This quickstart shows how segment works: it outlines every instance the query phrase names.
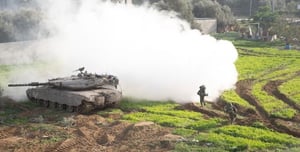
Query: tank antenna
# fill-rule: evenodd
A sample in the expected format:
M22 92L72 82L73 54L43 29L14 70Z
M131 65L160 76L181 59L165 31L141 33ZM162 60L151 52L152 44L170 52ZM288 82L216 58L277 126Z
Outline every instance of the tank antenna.
M83 67L79 68L72 72L80 71L78 72L82 73L83 73L83 72L85 68L86 67Z

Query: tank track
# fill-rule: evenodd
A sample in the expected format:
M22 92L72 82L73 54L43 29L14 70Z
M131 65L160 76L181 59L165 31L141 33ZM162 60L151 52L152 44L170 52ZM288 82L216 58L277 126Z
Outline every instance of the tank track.
M58 104L60 103L45 100L33 98L29 98L31 102L32 102L42 107L48 108L52 109L61 110L72 113L75 112L73 113L87 114L91 112L96 109L94 105L91 103L90 103L83 101L83 103L81 105L77 106L71 106L64 104Z

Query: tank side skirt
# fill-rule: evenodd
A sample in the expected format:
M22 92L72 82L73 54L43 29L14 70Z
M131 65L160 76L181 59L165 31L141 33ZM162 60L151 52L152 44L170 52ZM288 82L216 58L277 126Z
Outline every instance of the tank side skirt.
M28 98L34 102L40 103L41 106L58 109L65 110L71 112L87 113L95 109L102 109L106 107L110 107L116 105L120 102L122 94L121 92L115 90L105 89L100 89L85 91L71 91L59 90L51 88L45 87L41 87L39 88L35 88L29 89L26 91Z

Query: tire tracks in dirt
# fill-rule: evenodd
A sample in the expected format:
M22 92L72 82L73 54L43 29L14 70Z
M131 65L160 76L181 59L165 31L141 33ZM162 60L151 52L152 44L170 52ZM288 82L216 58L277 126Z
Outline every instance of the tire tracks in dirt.
M263 88L269 95L273 96L282 101L283 101L293 108L297 110L299 113L300 111L300 106L295 103L294 101L289 98L284 94L280 92L278 88L282 83L287 82L284 80L276 80L274 81L269 81Z
M300 131L298 130L291 129L286 125L282 124L278 124L278 120L275 118L270 118L270 117L267 111L262 107L257 99L252 95L251 90L252 92L252 87L254 83L255 80L253 79L245 79L247 80L242 80L237 82L236 85L236 91L239 96L248 102L255 107L262 122L268 127L275 130L280 132L289 134L296 137L300 137Z
M256 98L251 94L252 88L254 81L255 80L249 79L247 80L243 80L236 83L236 92L239 96L245 100L250 104L252 105L257 109L258 115L262 121L264 121L269 127L270 125L270 124L268 120L269 118L269 116L266 110L258 103Z
M284 83L295 78L296 77L300 76L300 71L296 71L294 75L286 79L280 80L269 81L263 88L269 95L273 96L278 99L284 102L290 106L295 109L299 112L300 112L300 105L296 104L296 102L289 98L284 94L279 91L278 87Z
M220 124L223 125L221 126L230 124L230 120L228 114L224 113L222 108L220 107L224 107L225 103L224 101L220 101L220 100L216 103L209 103L211 104L211 108L203 107L201 107L197 105L194 103L186 103L175 108L178 110L183 110L183 109L192 111L197 112L199 112L205 116L203 117L207 119L212 118L220 118L229 120L226 123L225 121ZM239 111L238 114L242 116L244 116L244 118L236 118L236 121L235 119L234 124L242 125L246 126L254 124L252 123L256 121L257 121L257 115L253 109L253 111L248 109L245 109L245 107L242 111L238 110ZM243 107L239 107L238 109L241 108Z
M193 103L186 103L188 104L184 104L178 107L175 108L178 110L180 110L185 109L193 111L203 113L201 114L207 115L205 116L209 118L212 117L227 118L227 115L226 115L218 110L217 108L217 110L213 110L209 108L204 107L200 107Z

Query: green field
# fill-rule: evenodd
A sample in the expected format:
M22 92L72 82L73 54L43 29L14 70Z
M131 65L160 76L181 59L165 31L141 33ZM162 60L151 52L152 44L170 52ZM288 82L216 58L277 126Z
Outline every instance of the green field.
M121 120L129 122L151 121L164 127L171 128L173 133L182 136L186 140L177 142L174 151L295 151L300 151L300 139L285 133L280 133L273 129L269 128L262 122L256 121L249 125L237 125L239 124L230 125L227 119L220 117L208 117L203 113L193 111L180 108L181 105L170 101L153 101L137 99L126 97L121 102L119 109L107 109L96 114L103 116L115 113L121 115ZM229 34L217 35L218 39L227 39L232 40L234 44L238 49L239 57L235 64L239 74L239 81L248 80L252 81L250 93L267 114L267 117L282 120L293 120L294 117L299 116L299 111L284 101L272 95L263 89L270 81L279 81L283 83L278 86L279 91L287 96L291 101L300 106L300 51L294 50L283 50L283 42L266 42L243 40L237 39L234 33ZM246 109L250 109L257 111L258 109L248 101L240 96L235 90L228 90L221 95L221 99L226 102L232 102L237 105ZM0 65L0 80L3 84L10 72L17 69L21 70L27 67L33 66L44 67L43 63L36 65L24 65L20 66L8 65ZM6 117L19 111L14 111L12 106L0 113L0 116ZM9 119L4 123L17 124L23 124L28 122L26 118L17 120ZM242 120L246 117L239 115L238 118ZM24 104L24 106L32 106L30 105ZM295 123L300 123L296 119ZM46 126L37 126L41 128Z
M252 93L259 102L268 113L271 116L282 118L292 119L298 112L294 109L282 101L277 99L273 96L270 96L267 92L262 89L265 84L270 81L283 80L286 82L283 85L279 86L280 91L284 93L295 102L299 103L299 95L300 85L299 81L300 63L300 51L296 50L283 50L283 46L284 46L282 42L266 42L246 40L239 40L237 35L231 34L219 35L219 38L227 39L232 40L234 44L238 49L239 57L235 64L239 74L239 80L254 80L253 88L252 89ZM232 101L240 105L246 107L250 106L233 91L228 91L223 94L222 98L227 101Z
M253 126L225 125L227 120L219 118L204 118L202 114L196 112L184 110L177 110L178 103L153 101L138 101L129 98L122 101L120 107L122 111L135 111L123 115L122 119L125 120L134 122L145 121L151 121L166 127L170 127L174 129L173 133L185 137L187 141L178 143L175 151L238 151L242 150L259 151L266 149L273 150L283 150L294 148L300 148L300 140L289 135L275 132L265 127L258 122L253 124ZM107 112L111 112L109 109Z

